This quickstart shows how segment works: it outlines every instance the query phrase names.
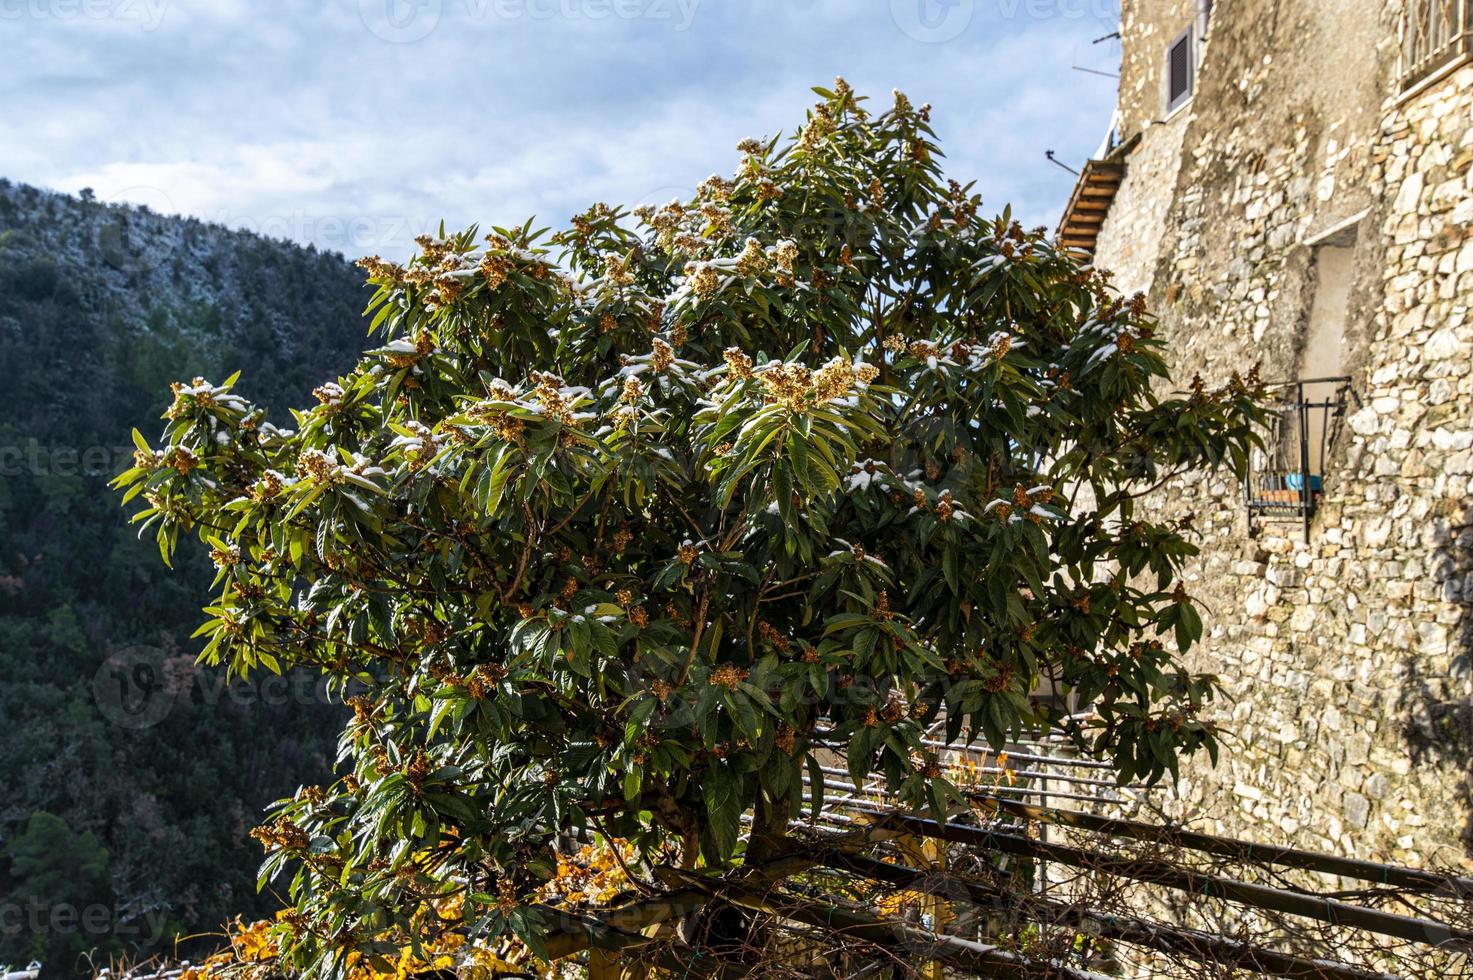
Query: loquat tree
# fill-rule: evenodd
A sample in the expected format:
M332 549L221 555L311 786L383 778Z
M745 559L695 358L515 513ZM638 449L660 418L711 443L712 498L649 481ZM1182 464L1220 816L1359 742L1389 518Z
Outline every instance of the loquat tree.
M566 847L593 834L630 841L631 860L718 869L783 853L791 821L823 804L825 752L841 753L856 784L876 773L905 804L944 816L962 803L922 735L940 721L947 740L1007 741L1046 727L1112 763L1121 781L1175 775L1180 757L1216 746L1212 725L1198 715L1216 686L1181 663L1203 626L1178 572L1195 550L1186 529L1150 521L1137 501L1165 481L1243 465L1259 414L1253 380L1175 393L1144 302L1115 295L1104 277L1010 217L983 218L971 187L944 180L928 111L901 96L877 114L840 79L790 140L745 140L735 176L708 178L689 200L627 212L599 204L554 234L525 225L424 238L407 266L368 258L377 346L281 429L225 382L178 384L158 449L139 437L136 465L116 480L168 559L183 533L204 539L219 569L202 658L237 673L315 668L331 676L355 712L341 737L341 781L283 801L265 828L263 880L288 877L294 906L278 925L283 960L305 976L341 975L350 959L399 948L384 938L435 930L431 906L455 896L466 909L454 927L482 939L511 933L537 952L544 924L532 907Z

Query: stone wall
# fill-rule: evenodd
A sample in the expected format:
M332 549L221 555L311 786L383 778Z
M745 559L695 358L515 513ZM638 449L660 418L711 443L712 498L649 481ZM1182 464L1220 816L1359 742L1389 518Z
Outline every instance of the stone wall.
M1140 134L1140 141L1129 154L1127 170L1114 199L1110 214L1097 239L1096 254L1107 257L1113 285L1126 295L1149 291L1153 281L1166 228L1168 211L1173 203L1183 139L1187 131L1190 114L1185 110L1166 122L1151 125Z
M1182 31L1197 20L1198 0L1121 0L1122 61L1121 82L1117 105L1120 114L1122 131L1127 134L1139 133L1165 116L1163 105L1165 88L1164 72L1167 47Z
M1413 864L1472 868L1473 685L1470 681L1473 592L1473 336L1473 67L1465 67L1412 98L1398 102L1394 71L1397 5L1219 0L1193 100L1179 136L1166 127L1146 128L1100 238L1095 264L1116 271L1120 285L1146 289L1171 344L1176 375L1218 381L1257 361L1267 379L1295 378L1315 288L1315 238L1355 216L1353 272L1341 362L1353 377L1351 403L1327 461L1325 493L1307 542L1298 525L1271 525L1250 537L1240 486L1225 477L1174 488L1157 503L1162 512L1192 519L1204 553L1190 568L1188 589L1202 600L1209 632L1194 665L1220 674L1230 695L1218 717L1234 733L1218 766L1190 765L1172 809L1196 827L1261 840ZM1168 6L1158 1L1126 5L1121 109L1152 87L1145 65L1181 27L1144 28L1138 19ZM1174 184L1153 198L1150 183L1174 171Z

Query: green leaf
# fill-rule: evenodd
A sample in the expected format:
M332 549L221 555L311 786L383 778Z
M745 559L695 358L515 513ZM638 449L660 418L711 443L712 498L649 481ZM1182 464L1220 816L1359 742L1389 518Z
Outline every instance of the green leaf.
M745 804L741 795L743 784L742 778L730 772L723 764L714 763L705 771L702 783L702 792L709 828L718 850L718 859L725 860L734 853L738 838L741 814L745 809Z

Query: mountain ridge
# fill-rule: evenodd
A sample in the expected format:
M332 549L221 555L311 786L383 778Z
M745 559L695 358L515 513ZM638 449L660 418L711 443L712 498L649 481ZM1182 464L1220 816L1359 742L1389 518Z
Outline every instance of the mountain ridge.
M192 664L200 642L190 639L213 571L198 547L170 573L143 559L153 542L138 540L105 482L128 461L131 426L156 417L169 402L168 382L244 371L238 388L282 421L287 407L308 402L312 386L349 368L366 343L363 276L340 255L196 220L0 180L0 430L0 719L0 894L8 906L27 911L20 929L0 922L0 963L42 959L50 976L71 975L83 954L174 952L172 938L218 928L230 915L264 913L269 899L254 892L259 850L246 836L266 802L329 775L338 711L314 685L232 687ZM93 909L92 924L58 914Z

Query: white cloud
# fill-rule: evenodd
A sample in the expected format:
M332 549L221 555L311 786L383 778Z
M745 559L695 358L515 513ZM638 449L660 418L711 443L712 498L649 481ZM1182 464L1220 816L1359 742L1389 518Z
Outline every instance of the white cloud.
M674 30L680 20L590 15L594 10L679 10L675 0L536 0L543 11L574 3L573 16L506 16L518 0L348 0L257 5L236 1L185 6L172 0L154 30L118 19L45 16L0 21L0 35L12 55L0 70L0 175L73 192L89 185L101 196L133 199L342 251L403 253L411 235L444 219L453 226L521 221L529 212L556 224L593 201L667 200L711 172L730 171L738 138L793 128L813 98L807 88L840 74L881 102L895 86L931 104L951 177L973 179L991 208L1011 201L1030 224L1052 219L1068 195L1071 178L1044 160L1045 148L1076 166L1098 142L1114 99L1110 80L1070 70L1098 52L1088 42L1114 26L1092 0L950 0L969 17L955 38L939 44L917 40L914 13L891 17L891 0L861 6L845 0L699 0L687 30ZM432 30L412 43L385 42L364 26L388 2L402 12L440 10ZM943 0L893 0L894 4L943 4Z

